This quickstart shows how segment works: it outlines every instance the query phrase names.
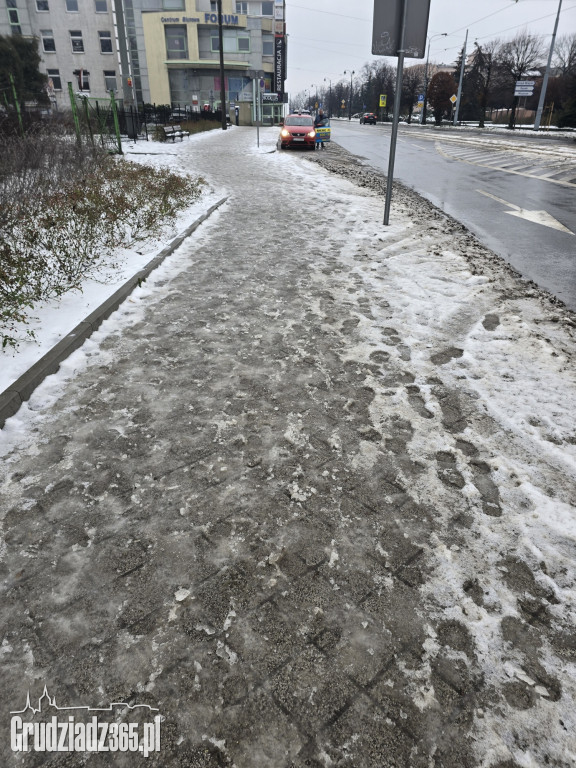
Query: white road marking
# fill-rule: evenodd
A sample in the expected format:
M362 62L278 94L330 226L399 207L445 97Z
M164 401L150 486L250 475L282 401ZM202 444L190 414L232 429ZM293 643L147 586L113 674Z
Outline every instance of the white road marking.
M501 165L497 165L490 162L486 162L472 161L456 155L451 155L442 148L437 140L435 144L436 151L444 158L481 167L485 167L494 170L530 178L571 188L574 188L575 184L570 182L559 179L554 179L533 173L516 170Z
M574 235L574 233L545 211L541 210L527 210L500 198L485 191L478 189L476 191L513 209L510 211L505 211L505 213L522 218L535 223L550 227L569 234Z

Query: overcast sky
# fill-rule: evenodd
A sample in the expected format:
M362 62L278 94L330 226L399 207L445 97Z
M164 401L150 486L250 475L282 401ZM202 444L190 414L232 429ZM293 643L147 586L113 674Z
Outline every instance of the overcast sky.
M328 85L323 78L330 78L333 84L339 80L349 81L349 75L343 76L344 70L359 72L364 64L376 58L371 55L372 25L374 0L286 0L286 14L288 38L288 77L286 88L291 97L308 88L312 94L315 89L310 87ZM474 39L483 42L496 38L510 39L524 29L543 35L548 49L560 0L456 0L431 0L428 33L430 37L447 32L447 37L435 37L430 44L430 61L448 64L454 62L463 44L468 29L468 51L473 47ZM576 0L563 0L558 35L576 33ZM413 59L407 60L406 65L421 63ZM388 59L395 67L397 59ZM378 0L384 4L393 0Z

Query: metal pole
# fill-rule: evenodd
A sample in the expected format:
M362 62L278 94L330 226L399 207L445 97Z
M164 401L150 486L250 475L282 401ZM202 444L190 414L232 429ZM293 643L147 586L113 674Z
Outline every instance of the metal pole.
M12 73L10 71L9 76L15 108L17 116L20 131L22 138L24 135L24 129L22 117L20 104L15 84L14 78Z
M352 97L353 81L353 77L354 71L352 71L351 74L351 80L349 98L349 120L351 120L352 108Z
M127 37L123 5L122 0L114 0L114 9L118 34L116 40L119 52L123 102L125 106L134 103L134 95L133 86L128 85L128 81L131 76L130 60L127 43L128 37Z
M257 146L259 149L259 78L255 78L253 81L253 88L254 110L255 118L257 130Z
M462 58L457 96L456 108L455 109L453 123L454 127L457 124L459 112L462 89L464 70L465 70L466 52L468 34L468 30L466 30L466 34L462 56Z
M68 82L68 90L71 106L72 112L75 128L77 141L78 145L81 145L82 139L79 120L77 110L77 104L72 85L72 82Z
M428 44L428 49L426 62L425 69L424 97L424 102L421 117L420 124L426 124L426 116L427 118L426 109L427 99L428 77L428 72L430 51L431 39L429 39Z
M539 130L545 99L551 64L555 43L556 36L562 4L562 0L559 0L559 4L551 43L547 65L542 85L534 126L534 130Z
M327 79L329 83L329 92L328 111L328 116L330 119L331 115L331 111L332 95L331 78L323 78L325 83Z
M115 132L117 141L118 149L118 153L123 156L121 137L118 116L117 107L114 95L114 91L110 89L110 100L114 123Z
M220 90L221 112L221 124L222 130L227 130L226 107L225 82L224 61L223 40L222 17L222 0L217 0L218 25L219 43L219 56L220 78Z
M428 77L429 66L430 46L433 39L437 37L443 36L447 36L449 33L439 33L428 38L428 49L425 70L425 78L424 99L424 103L422 112L421 117L421 124L426 124L427 116L427 99Z
M396 83L396 89L389 158L386 192L384 218L383 224L388 226L392 192L394 165L397 137L402 86L404 55L405 55L404 44L406 24L407 8L407 0L402 0L401 22L399 42L397 74Z

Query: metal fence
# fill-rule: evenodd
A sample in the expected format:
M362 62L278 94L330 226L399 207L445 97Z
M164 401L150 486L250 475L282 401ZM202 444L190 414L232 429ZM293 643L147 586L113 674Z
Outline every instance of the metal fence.
M108 98L94 98L74 91L69 83L70 110L64 110L17 103L0 106L0 135L22 135L32 132L42 126L56 125L64 131L74 133L79 144L88 142L94 146L100 146L112 153L122 153L122 138L128 138L134 141L147 140L152 137L163 138L162 126L178 124L193 124L202 121L221 122L221 110L194 111L188 106L179 104L126 106L116 100L112 91Z

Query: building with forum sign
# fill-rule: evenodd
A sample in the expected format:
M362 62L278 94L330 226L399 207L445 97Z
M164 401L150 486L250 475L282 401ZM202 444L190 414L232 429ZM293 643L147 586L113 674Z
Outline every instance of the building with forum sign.
M216 2L209 0L164 0L163 10L148 10L141 14L150 98L150 103L186 106L195 111L219 109L221 96L219 30ZM245 124L253 122L255 97L260 89L262 93L264 123L276 123L282 118L286 65L284 0L222 0L222 15L226 110L233 114L238 106L240 122Z
M217 4L216 0L0 0L6 11L0 15L0 35L20 34L38 39L42 71L48 75L50 96L56 107L69 107L67 83L72 82L74 90L96 98L105 98L111 89L124 104L172 104L198 111L220 108L220 73ZM278 122L282 116L286 70L285 0L222 0L222 14L226 107L234 117L237 106L241 124L254 122L254 96L261 86L264 123Z

